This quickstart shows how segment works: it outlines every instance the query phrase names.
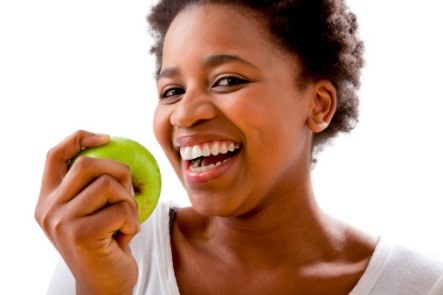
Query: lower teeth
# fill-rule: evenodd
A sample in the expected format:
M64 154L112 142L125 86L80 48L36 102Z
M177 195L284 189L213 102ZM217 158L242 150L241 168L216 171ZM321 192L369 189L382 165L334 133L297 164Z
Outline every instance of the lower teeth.
M209 171L225 163L231 159L232 158L227 158L229 159L226 159L221 162L220 161L215 164L211 164L207 166L201 166L200 168L201 161L196 161L190 166L189 170L192 172L200 173Z

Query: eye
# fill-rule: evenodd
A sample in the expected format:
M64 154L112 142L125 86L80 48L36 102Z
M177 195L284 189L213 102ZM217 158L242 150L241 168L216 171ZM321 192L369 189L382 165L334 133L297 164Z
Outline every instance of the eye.
M247 83L247 80L234 76L226 76L228 77L223 77L219 79L214 83L213 87L214 87L235 86Z
M179 95L181 95L185 93L185 90L181 88L176 87L174 88L170 88L163 91L160 95L160 99L164 99L172 97Z

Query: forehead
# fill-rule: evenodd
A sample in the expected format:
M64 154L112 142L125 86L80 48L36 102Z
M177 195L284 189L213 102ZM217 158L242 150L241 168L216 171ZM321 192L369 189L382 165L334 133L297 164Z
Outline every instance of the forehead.
M246 8L237 6L230 6L219 4L205 4L190 6L178 14L171 24L166 34L163 49L163 64L168 61L180 58L186 58L186 55L197 52L201 54L246 54L250 55L268 53L275 51L276 47L272 41L268 30L263 21L259 19L258 14Z

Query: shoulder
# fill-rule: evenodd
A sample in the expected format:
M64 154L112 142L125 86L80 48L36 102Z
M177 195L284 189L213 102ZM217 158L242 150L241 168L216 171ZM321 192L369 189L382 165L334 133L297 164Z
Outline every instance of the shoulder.
M390 246L389 254L387 258L386 263L379 279L379 283L380 289L387 288L389 285L396 290L397 294L430 294L432 289L435 288L438 282L443 279L443 261L435 257L420 250L400 245L394 244Z
M145 222L141 224L141 230L133 239L130 244L132 255L138 260L142 260L148 256L157 255L158 245L167 244L170 242L170 223L173 217L173 211L177 206L171 202L159 202L149 218Z
M195 238L197 236L201 236L201 233L206 231L210 222L210 218L207 217L200 214L192 207L184 207L176 210L175 218L174 223L172 226L174 232L173 235L178 233L183 236L191 239Z
M439 258L431 255L421 250L397 244L391 244L388 258L385 267L386 273L395 278L415 279L416 281L429 280L434 280L443 276L443 261Z
M440 259L416 249L402 245L391 243L385 240L381 239L378 244L372 257L367 269L356 288L365 292L357 292L352 294L414 294L441 294L439 293L430 293L434 292L443 279L443 261Z
M141 230L130 243L131 252L139 267L139 279L134 290L134 294L178 294L178 289L175 278L172 257L170 231L170 223L172 215L172 209L176 207L174 203L168 202L159 202L156 208L149 218L141 225Z

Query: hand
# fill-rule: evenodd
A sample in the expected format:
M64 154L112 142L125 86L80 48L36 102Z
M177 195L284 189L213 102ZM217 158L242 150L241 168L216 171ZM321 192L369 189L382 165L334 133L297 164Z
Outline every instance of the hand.
M68 162L84 148L106 144L110 140L108 136L98 135L84 131L78 131L53 148L48 152L43 176L40 194L36 208L35 217L45 233L62 256L76 279L77 294L131 294L137 278L138 271L136 263L129 249L129 242L140 229L138 220L137 205L135 201L130 172L126 165L107 159L95 159L87 157L79 157L68 170Z

